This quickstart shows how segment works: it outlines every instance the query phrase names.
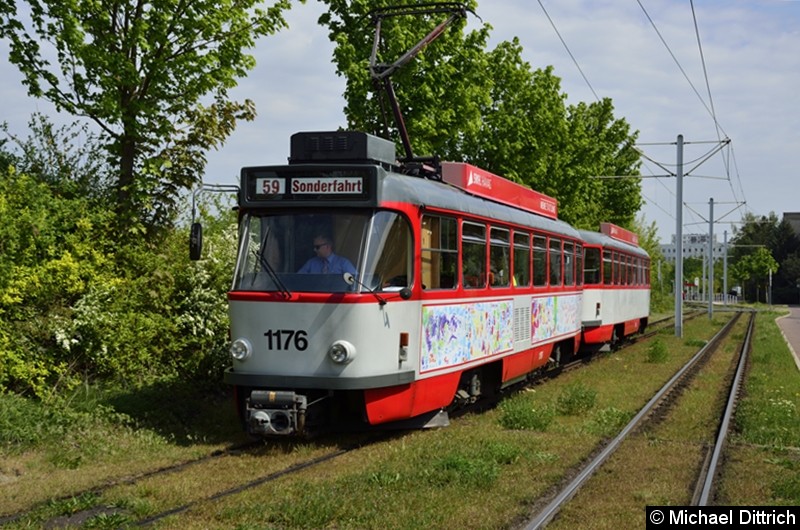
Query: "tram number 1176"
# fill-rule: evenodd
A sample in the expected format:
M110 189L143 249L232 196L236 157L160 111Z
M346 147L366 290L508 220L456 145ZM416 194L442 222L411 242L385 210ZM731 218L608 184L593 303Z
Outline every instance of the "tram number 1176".
M292 346L297 350L302 351L308 348L307 332L303 330L296 330L279 329L275 330L270 330L264 333L267 340L267 350L287 350Z

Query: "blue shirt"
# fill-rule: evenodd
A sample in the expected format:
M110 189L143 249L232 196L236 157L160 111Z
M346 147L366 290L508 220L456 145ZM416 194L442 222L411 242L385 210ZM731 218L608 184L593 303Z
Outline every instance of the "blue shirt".
M356 274L356 270L352 263L346 258L335 254L331 254L327 258L323 258L316 256L308 260L298 271L298 273L326 274L341 274L348 272L354 275ZM327 261L327 271L323 270Z

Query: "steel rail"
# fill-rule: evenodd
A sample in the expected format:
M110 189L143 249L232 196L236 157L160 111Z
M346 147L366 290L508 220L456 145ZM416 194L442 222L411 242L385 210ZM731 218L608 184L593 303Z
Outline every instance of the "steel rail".
M697 506L707 506L709 501L720 460L735 407L738 397L739 388L743 380L747 358L755 322L755 313L752 312L744 341L740 353L737 369L732 381L727 402L717 434L716 441L711 460L705 475L702 491Z
M596 471L619 447L628 436L687 373L730 331L741 314L737 314L663 386L609 444L586 466L579 473L548 505L525 526L525 530L535 530L543 527L557 514L561 507L575 495L580 488Z

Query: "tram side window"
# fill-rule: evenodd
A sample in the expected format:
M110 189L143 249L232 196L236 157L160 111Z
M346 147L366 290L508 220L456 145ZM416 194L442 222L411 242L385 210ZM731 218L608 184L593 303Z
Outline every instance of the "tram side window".
M636 272L636 285L643 285L643 266L641 258L634 258L635 262Z
M533 265L533 274L534 286L547 286L547 253L546 238L543 236L534 236Z
M422 219L421 247L421 255L422 261L421 266L423 289L454 289L456 284L458 256L457 233L457 223L455 219L451 218L425 215Z
M614 280L613 283L616 285L621 285L622 271L623 273L619 253L615 252L613 254Z
M627 255L626 259L627 265L627 274L626 285L635 285L635 277L634 264L633 257Z
M561 239L551 238L549 242L549 270L550 272L549 277L551 286L557 286L561 285L562 275L562 244Z
M513 285L517 287L529 287L531 278L530 271L530 234L514 232L514 260Z
M636 284L635 275L635 259L631 256L627 256L628 267L627 284L632 285Z
M651 262L646 260L645 263L645 285L649 286L651 281L651 272L650 265L651 267Z
M576 280L576 284L580 287L583 283L583 274L584 260L583 248L581 244L576 244L575 257L576 255L576 274L575 272Z
M586 285L596 285L600 283L600 271L601 267L600 258L600 249L596 248L585 248L584 282Z
M482 288L486 286L487 275L486 274L486 226L473 223L464 222L462 225L462 250L463 254L462 263L462 281L465 288Z
M620 278L619 285L625 285L628 283L627 280L628 269L627 258L625 255L621 254L619 255L620 271Z
M613 276L612 253L608 250L603 250L603 283L606 285L611 285L613 282Z
M489 277L491 285L497 287L507 287L510 282L510 233L508 229L493 228L490 229L490 273Z
M564 242L564 286L573 286L575 282L574 269L575 265L574 254L574 243L570 242Z

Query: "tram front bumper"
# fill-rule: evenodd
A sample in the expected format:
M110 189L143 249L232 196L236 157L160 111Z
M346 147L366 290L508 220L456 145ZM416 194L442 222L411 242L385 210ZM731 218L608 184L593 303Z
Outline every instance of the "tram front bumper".
M246 402L246 416L248 432L253 435L265 436L270 435L289 435L303 432L305 427L305 419L307 403L307 397L288 391L253 390Z

